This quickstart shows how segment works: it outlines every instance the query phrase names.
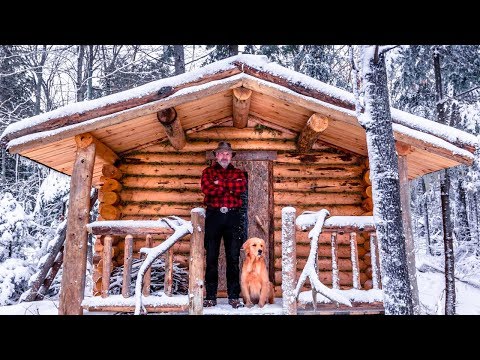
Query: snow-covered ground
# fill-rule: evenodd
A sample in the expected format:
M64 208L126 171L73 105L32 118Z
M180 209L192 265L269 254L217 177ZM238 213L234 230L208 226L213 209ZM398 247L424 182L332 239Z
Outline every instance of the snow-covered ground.
M417 272L418 286L420 290L420 298L422 313L431 315L444 313L444 275L441 273L433 273ZM480 315L480 289L467 284L456 279L456 295L457 303L456 312L460 315ZM237 309L233 309L226 303L226 299L219 299L218 305L213 308L204 308L204 314L209 315L266 315L280 315L282 310L281 303L281 299L276 299L276 303L271 305L267 304L262 310L256 306L251 309L243 308ZM27 302L15 305L0 307L0 315L57 315L58 311L58 301L48 300L43 301ZM91 312L85 311L84 315L105 315L114 313L96 312Z

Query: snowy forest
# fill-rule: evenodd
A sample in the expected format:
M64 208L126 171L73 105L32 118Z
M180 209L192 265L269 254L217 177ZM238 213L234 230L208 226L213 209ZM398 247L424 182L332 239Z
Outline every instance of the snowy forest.
M284 66L350 92L355 92L355 63L353 59L359 50L356 46L326 45L160 45L0 45L0 134L11 123L76 102L94 99L138 86L149 82L183 73L213 62L239 53L263 55ZM16 155L10 155L2 142L1 151L0 196L0 306L16 304L28 289L38 265L47 256L49 244L64 229L69 195L69 177ZM480 128L480 45L409 45L389 47L386 56L389 97L392 107L478 135ZM416 266L428 266L432 271L443 272L446 263L458 279L480 288L480 281L476 275L480 269L480 199L477 190L480 172L479 163L469 167L463 165L443 171L428 174L411 182L411 213L416 255L429 260ZM61 276L61 269L46 296L54 297L58 295ZM87 277L86 292L91 292L91 285ZM449 199L449 206L445 215L445 199ZM448 250L453 248L453 260ZM445 312L455 312L452 307Z

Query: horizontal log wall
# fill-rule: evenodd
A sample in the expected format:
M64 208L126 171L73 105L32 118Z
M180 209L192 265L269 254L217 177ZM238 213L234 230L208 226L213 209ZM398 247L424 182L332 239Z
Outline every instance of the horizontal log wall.
M119 168L123 175L121 179L122 189L119 193L121 200L117 206L121 209L121 219L151 220L175 214L189 221L191 208L202 206L203 198L200 188L201 171L208 165L204 155L206 151L214 149L219 141L224 140L229 141L235 150L276 150L278 155L273 167L274 179L275 279L276 289L280 289L281 281L280 273L281 255L281 209L286 206L295 206L298 216L305 210L329 209L331 215L363 215L366 211L362 205L367 197L364 176L366 169L365 158L331 147L316 144L310 153L300 155L296 153L296 134L270 129L260 125L239 129L229 126L219 126L187 135L187 145L178 151L167 143L157 144L133 153L126 154L121 160ZM339 253L340 286L346 288L352 287L351 265L348 235L338 235ZM319 259L319 269L321 278L327 284L331 284L331 252L329 235L322 235L320 240ZM371 270L369 262L368 236L357 235L362 286L371 278ZM297 232L297 266L300 271L308 256L309 246L308 232ZM187 268L190 244L188 235L174 246L174 261ZM120 239L117 246L117 256L114 256L114 263L121 265L123 257L123 239ZM137 258L139 249L145 245L145 238L134 238L133 256ZM154 235L154 246L159 244L164 239Z

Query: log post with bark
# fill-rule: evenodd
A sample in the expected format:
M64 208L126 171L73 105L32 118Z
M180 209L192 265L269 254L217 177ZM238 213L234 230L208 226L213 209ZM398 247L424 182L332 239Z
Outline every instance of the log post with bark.
M241 87L233 89L233 123L234 127L239 129L244 128L247 126L250 107L250 102L251 98L252 90Z
M308 119L305 126L301 132L298 139L297 145L299 153L304 153L309 152L312 148L314 144L322 132L326 130L329 122L327 117L315 113Z
M167 136L171 144L175 149L179 150L185 147L186 143L186 136L179 119L178 119L176 110L172 107L157 112L157 117L160 123L164 128Z
M189 290L188 294L189 298L189 315L203 315L203 302L204 280L204 241L205 219L205 211L201 208L196 208L191 211L191 215L193 232L191 236L190 265L189 263Z
M87 258L88 236L86 226L89 221L90 205L90 196L97 143L93 141L84 143L82 140L82 135L77 135L75 139L77 147L75 161L71 178L68 218L67 219L67 231L65 245L64 263L59 304L59 315L83 315L83 310L81 305L84 295Z
M406 245L406 250L408 273L412 290L412 298L414 310L414 314L418 315L420 312L420 307L418 289L416 277L415 250L411 220L410 197L410 186L408 178L408 165L407 156L412 152L412 148L410 145L396 141L396 149L398 156L399 177L400 183L400 196Z

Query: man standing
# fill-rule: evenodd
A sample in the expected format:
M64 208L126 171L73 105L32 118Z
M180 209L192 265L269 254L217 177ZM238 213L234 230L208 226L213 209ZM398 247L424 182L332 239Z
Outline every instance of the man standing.
M240 249L243 243L243 239L241 231L242 227L240 212L242 201L240 195L246 190L247 182L244 172L231 165L231 160L235 155L229 142L221 141L213 152L217 161L202 171L201 188L205 196L204 201L206 208L205 231L204 245L206 252L206 262L205 281L206 295L203 306L208 307L216 305L218 282L218 262L221 240L223 236L226 258L226 270L228 302L234 309L243 306L239 299L240 294L239 273L239 259Z

